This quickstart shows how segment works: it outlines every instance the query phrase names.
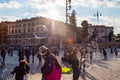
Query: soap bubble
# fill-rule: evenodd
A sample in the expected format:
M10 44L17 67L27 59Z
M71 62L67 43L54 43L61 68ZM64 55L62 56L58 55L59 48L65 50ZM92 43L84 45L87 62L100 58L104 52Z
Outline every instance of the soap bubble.
M44 25L36 25L34 28L33 33L34 37L38 39L42 39L48 37L48 30L46 26Z

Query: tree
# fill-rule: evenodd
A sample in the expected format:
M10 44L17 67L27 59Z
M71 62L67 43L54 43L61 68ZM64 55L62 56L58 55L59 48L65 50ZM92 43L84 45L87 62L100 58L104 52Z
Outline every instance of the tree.
M70 24L75 27L76 27L76 14L77 14L75 10L73 10L70 17Z
M120 34L117 34L117 36L120 40Z
M81 26L82 24L82 33L83 41L85 38L86 43L87 41L87 36L89 35L88 30L88 22L89 21L86 20L82 21Z
M113 31L111 30L108 35L108 39L111 43L113 36Z
M92 31L92 34L89 39L89 42L96 38L97 36L97 29L94 29L93 33Z
M117 34L116 37L115 41L119 41L120 43L120 34Z

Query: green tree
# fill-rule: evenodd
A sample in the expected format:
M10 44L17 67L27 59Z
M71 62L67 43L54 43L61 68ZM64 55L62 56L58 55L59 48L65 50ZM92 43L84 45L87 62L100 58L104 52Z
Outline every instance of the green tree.
M82 36L84 41L87 42L87 36L89 35L88 30L88 22L89 21L86 20L82 21L81 26L82 24Z
M75 10L73 10L70 17L70 24L75 27L76 27L76 14L77 14Z
M120 34L117 34L116 37L116 41L120 41Z
M96 38L97 36L97 29L94 29L93 33L92 31L92 34L89 39L89 42Z
M108 35L108 39L111 43L113 36L113 31L111 30Z

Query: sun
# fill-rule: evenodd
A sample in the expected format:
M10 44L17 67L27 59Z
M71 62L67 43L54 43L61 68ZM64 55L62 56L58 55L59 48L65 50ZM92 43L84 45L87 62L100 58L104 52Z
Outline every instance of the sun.
M53 19L57 19L59 15L59 13L57 9L55 8L53 8L49 10L47 16Z

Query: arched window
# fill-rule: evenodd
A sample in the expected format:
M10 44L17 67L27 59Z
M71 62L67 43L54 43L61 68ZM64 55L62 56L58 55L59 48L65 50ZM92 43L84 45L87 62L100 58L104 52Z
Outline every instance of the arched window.
M35 23L32 23L32 26L35 26Z
M28 27L31 26L31 23L28 23Z
M24 22L23 27L26 27L26 24Z

